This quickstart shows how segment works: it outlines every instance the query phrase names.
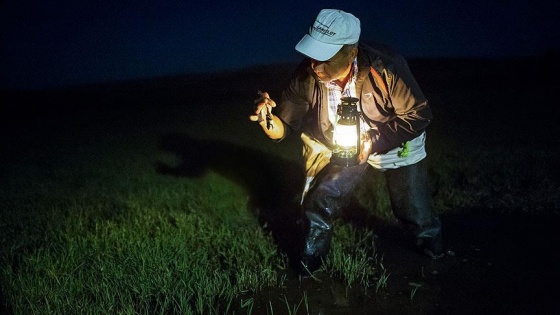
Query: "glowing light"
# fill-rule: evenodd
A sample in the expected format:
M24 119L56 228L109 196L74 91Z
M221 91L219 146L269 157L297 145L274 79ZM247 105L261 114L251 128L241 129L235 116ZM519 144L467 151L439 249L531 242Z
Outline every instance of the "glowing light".
M334 128L333 141L333 147L331 162L337 165L346 166L356 165L358 162L358 158L360 146L359 137L360 132L359 119L359 113L357 110L357 102L360 100L356 98L347 97L345 98L341 98L341 104L337 107L338 121Z
M340 124L336 126L334 134L334 140L335 146L340 146L346 148L355 147L358 139L357 130L355 125L344 125Z

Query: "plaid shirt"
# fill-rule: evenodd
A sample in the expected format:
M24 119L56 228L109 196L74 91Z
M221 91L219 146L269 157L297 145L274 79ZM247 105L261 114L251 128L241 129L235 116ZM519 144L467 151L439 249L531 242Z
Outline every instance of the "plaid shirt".
M352 73L350 78L343 89L337 84L334 81L324 82L325 87L327 88L328 98L328 114L330 122L334 125L336 124L338 116L337 115L337 107L341 102L341 97L357 97L356 88L356 82L358 71L358 66L357 59L358 58L354 59L352 69L351 68ZM361 133L364 134L368 129L367 125L363 119L360 114L360 121Z

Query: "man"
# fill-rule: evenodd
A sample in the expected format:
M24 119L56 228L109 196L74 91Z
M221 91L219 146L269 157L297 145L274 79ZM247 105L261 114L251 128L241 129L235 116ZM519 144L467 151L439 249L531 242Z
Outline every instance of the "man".
M302 252L301 261L306 268L312 271L319 267L321 260L328 252L331 240L333 221L340 216L349 196L369 167L373 167L384 172L393 212L405 230L411 233L419 250L434 259L442 257L441 223L432 208L425 157L425 129L431 122L432 114L428 103L403 58L385 49L375 48L358 43L360 34L360 20L353 15L339 10L325 9L320 11L312 27L296 46L296 50L307 57L297 69L289 85L283 92L279 106L264 92L250 119L259 123L269 138L279 141L295 130L301 130L307 180L301 203L305 215L303 219L305 243ZM333 127L336 122L336 108L342 96L359 98L358 108L361 113L362 141L359 165L345 167L331 164ZM275 107L274 114L270 111Z

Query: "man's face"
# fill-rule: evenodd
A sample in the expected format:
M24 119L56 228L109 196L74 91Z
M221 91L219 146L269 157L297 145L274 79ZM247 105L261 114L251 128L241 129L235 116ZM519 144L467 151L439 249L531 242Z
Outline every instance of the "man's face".
M311 58L311 67L319 79L320 81L327 82L335 80L343 80L350 71L350 67L355 57L357 52L357 48L343 48L329 60L323 61L318 61Z

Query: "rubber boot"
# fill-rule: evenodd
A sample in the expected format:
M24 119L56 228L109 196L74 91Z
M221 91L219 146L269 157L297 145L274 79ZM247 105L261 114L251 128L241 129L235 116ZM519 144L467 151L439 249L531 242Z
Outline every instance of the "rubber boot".
M417 163L396 169L388 170L384 172L390 197L393 213L402 225L405 231L412 235L415 239L417 248L432 259L437 259L443 256L441 229L441 223L438 217L433 210L432 205L432 201L429 189L429 180L427 170L427 163L425 159Z
M320 267L322 260L329 251L333 230L333 221L341 217L343 208L348 202L348 197L359 182L367 169L368 164L364 164L348 167L340 167L329 163L316 178L316 182L304 199L302 204L304 212L303 222L304 234L304 242L301 261L304 268L303 272L312 272Z

